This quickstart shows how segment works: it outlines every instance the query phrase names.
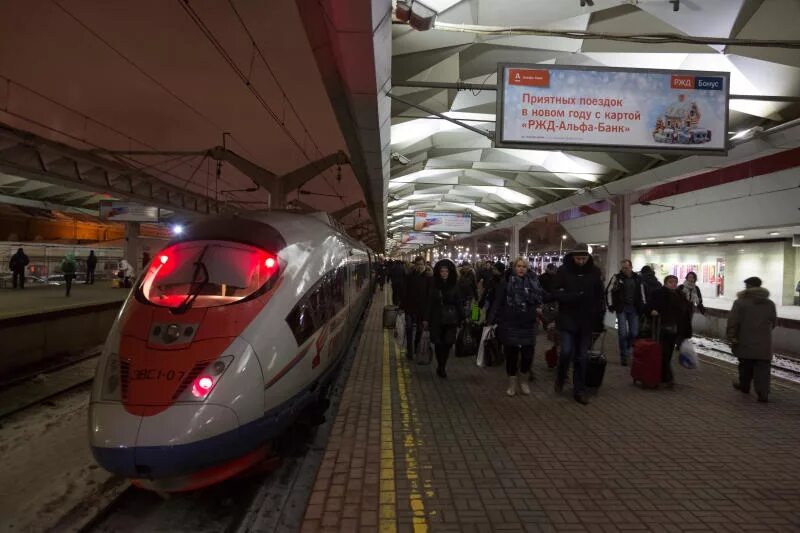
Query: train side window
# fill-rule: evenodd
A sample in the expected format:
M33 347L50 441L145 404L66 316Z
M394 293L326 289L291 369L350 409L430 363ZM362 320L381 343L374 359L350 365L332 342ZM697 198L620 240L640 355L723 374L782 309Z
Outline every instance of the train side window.
M295 306L286 318L286 320L292 331L298 345L302 345L315 331L313 314L309 303L304 299Z
M339 267L336 271L334 285L334 298L336 305L337 311L343 309L345 304L345 291L346 271L346 267Z

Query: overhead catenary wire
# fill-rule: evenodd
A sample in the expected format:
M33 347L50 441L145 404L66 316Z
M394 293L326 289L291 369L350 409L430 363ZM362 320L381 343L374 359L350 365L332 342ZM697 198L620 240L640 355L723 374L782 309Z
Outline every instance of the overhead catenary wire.
M204 22L201 16L191 6L189 0L178 0L179 4L201 32L217 51L240 80L253 95L261 106L282 130L308 161L312 161L312 157L308 154L303 142L296 138L294 134L286 127L285 123L272 108L231 56ZM295 112L296 116L308 138L317 150L319 150L299 116ZM335 193L337 192L325 175L321 174L328 187ZM246 26L244 26L252 45L257 47L256 43ZM237 17L243 23L242 19L232 6ZM263 55L258 49L258 54L263 59ZM281 87L282 95L286 94ZM345 200L340 197L341 202Z

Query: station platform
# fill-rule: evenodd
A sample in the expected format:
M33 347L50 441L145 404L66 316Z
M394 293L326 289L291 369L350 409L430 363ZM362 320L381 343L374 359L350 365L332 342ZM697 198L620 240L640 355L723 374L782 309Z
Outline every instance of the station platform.
M111 287L111 281L99 281L92 285L86 285L82 283L74 283L69 297L65 297L65 286L36 287L26 288L22 290L6 288L0 290L0 320L18 317L52 312L110 303L117 302L121 303L127 296L130 290Z
M534 363L535 380L530 396L507 397L505 367L478 368L473 358L449 359L447 380L437 378L434 367L412 364L396 349L391 330L384 330L380 321L385 294L378 293L368 312L364 332L304 516L302 531L459 531L800 531L800 387L774 379L770 403L762 404L730 387L736 367L704 359L700 370L677 369L674 390L644 390L632 384L628 367L619 366L614 331L606 335L605 347L609 362L604 383L587 407L573 401L568 385L561 396L553 392L553 371L547 369L542 355L550 344L540 335Z

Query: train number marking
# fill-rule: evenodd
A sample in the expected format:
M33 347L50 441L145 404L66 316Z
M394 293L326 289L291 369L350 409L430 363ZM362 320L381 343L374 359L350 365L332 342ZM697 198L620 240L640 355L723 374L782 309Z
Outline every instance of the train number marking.
M148 369L137 369L132 374L132 380L156 380L177 381L181 381L186 374L186 371L176 370Z

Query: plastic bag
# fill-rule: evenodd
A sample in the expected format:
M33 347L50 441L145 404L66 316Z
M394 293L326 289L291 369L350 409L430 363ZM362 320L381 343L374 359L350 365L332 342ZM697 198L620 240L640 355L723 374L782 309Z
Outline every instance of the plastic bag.
M479 322L481 315L481 310L477 303L473 302L470 309L470 319L474 322Z
M430 332L426 330L421 334L420 342L415 354L416 363L420 365L429 365L432 360L433 348L430 339Z
M486 341L490 338L494 336L494 330L496 326L485 326L482 331L481 337L476 358L476 362L477 366L482 367L486 366L485 363L485 351Z
M400 349L404 349L406 345L406 339L405 318L404 313L400 312L397 315L394 332L395 339Z
M691 339L686 339L681 344L679 350L679 364L685 368L690 369L696 369L698 366L698 357L694 346Z

